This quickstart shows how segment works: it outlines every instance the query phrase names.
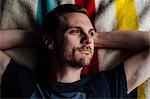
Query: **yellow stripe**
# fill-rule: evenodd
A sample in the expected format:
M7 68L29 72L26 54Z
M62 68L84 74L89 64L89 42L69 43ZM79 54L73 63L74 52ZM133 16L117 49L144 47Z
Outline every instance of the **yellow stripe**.
M116 20L117 30L138 30L138 21L136 12L135 1L133 0L117 0L115 1L116 9ZM145 87L144 83L138 87L138 99L146 99L145 94Z
M135 3L134 0L116 0L116 14L117 28L119 30L138 30L138 21L136 13Z
M142 84L138 87L138 99L146 99L145 92L145 84L144 83Z

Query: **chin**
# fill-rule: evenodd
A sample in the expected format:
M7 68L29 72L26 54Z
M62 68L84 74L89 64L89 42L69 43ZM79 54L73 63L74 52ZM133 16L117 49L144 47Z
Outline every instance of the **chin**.
M86 66L90 64L90 59L84 58L80 58L79 60L80 66L84 67L85 66Z
M78 59L72 59L74 60L70 61L70 65L73 67L77 68L81 68L85 66L89 65L90 61L89 59L84 58L80 58Z
M71 56L68 55L65 59L68 64L70 64L70 66L77 68L81 68L85 66L89 65L92 58L92 55L88 54L90 55L82 54L75 54Z

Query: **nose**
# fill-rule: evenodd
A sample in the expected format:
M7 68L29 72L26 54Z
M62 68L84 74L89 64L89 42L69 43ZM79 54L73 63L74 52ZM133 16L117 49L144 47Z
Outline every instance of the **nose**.
M84 44L88 45L86 44L91 44L92 43L91 36L90 38L89 34L83 33L81 37L81 39L80 43Z

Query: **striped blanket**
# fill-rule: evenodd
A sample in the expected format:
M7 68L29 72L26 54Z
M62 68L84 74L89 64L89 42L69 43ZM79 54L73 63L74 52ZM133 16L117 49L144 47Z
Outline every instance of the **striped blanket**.
M106 32L114 30L133 30L150 31L150 0L2 0L1 2L2 8L2 12L0 18L0 29L23 29L29 31L38 31L41 25L44 16L50 11L58 5L67 3L76 4L84 6L87 10L88 14L94 26L98 32ZM124 52L119 50L103 49L95 49L95 54L90 66L90 69L85 68L83 73L96 72L102 70L104 70L110 68L110 66L114 66L116 62L120 62L126 56L128 52ZM10 55L17 61L21 64L29 66L31 68L36 62L36 56L35 49L33 48L29 49L25 48L19 48L15 49L8 50L5 52ZM138 99L150 99L150 79L149 79L138 88L138 96L137 94ZM20 57L24 57L25 58L20 58Z

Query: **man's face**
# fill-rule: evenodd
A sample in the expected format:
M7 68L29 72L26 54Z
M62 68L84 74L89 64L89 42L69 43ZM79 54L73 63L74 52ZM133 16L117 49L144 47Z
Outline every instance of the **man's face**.
M59 34L57 35L57 39L56 43L58 54L59 58L65 62L65 64L75 67L81 67L89 64L94 52L94 34L95 32L91 23L89 19L86 15L81 13L74 12L72 13L68 13L63 16L63 20L61 25L59 29ZM66 29L64 33L61 33L65 27ZM55 43L54 44L55 46Z

